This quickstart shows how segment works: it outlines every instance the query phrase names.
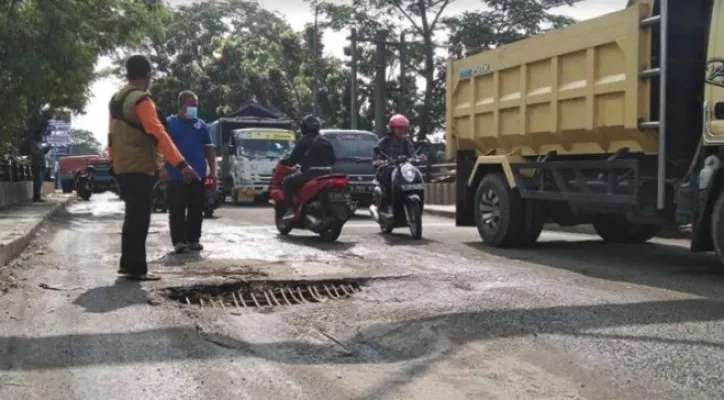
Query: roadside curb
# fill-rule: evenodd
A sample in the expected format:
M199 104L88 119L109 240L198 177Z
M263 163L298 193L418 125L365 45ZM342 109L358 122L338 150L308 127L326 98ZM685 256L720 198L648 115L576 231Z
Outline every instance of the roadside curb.
M59 199L56 204L39 218L30 229L24 232L18 236L10 240L10 242L5 244L0 243L0 267L3 267L21 255L35 237L47 220L58 214L61 211L73 200L74 196L64 196Z
M591 225L563 226L555 224L546 224L544 229L549 231L584 234L597 235L597 234ZM675 227L665 227L657 237L671 239L690 239L690 233L686 230ZM455 211L449 210L433 209L425 208L424 211L427 214L454 219L455 217Z

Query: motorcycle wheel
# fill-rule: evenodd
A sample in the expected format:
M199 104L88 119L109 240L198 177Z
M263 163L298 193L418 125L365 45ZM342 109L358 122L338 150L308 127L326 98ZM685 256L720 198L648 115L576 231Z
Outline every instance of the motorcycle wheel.
M408 222L412 238L417 240L421 239L422 235L422 217L421 208L419 203L413 203L406 206L407 210L409 214L409 220Z
M326 242L332 242L336 241L339 237L341 233L343 226L343 222L339 221L335 221L332 226L320 234L321 239Z
M282 218L284 214L285 210L279 207L274 207L275 220L275 224L280 235L287 235L292 231L292 227L285 224Z
M380 225L380 229L383 233L388 234L392 233L393 229L394 229L392 225L388 225L388 224L384 222L380 222L379 225Z
M212 218L214 213L214 209L212 208L208 208L204 210L204 217L207 218Z

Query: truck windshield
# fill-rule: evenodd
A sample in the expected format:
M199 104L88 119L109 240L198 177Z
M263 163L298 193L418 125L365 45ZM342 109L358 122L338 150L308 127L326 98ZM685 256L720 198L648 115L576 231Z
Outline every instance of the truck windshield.
M337 159L348 159L371 158L374 154L374 148L377 144L378 138L375 134L371 133L355 132L331 132L323 134L333 145Z
M239 141L238 154L241 156L256 158L280 158L286 155L290 150L292 146L292 142L287 140L255 139L243 139Z

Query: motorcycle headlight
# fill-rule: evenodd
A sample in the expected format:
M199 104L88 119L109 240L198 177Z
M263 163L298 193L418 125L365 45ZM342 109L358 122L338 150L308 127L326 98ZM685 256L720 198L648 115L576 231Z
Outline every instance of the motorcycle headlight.
M408 164L407 165L403 165L401 168L401 173L404 179L408 182L413 182L415 179L417 175L416 171L414 167Z

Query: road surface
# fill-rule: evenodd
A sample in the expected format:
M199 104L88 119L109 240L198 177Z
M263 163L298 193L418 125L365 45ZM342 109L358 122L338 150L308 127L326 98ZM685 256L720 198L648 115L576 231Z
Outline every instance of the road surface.
M724 280L712 255L691 255L676 240L637 246L605 246L592 236L545 232L537 249L508 251L483 248L474 228L455 228L451 219L424 216L424 241L409 241L406 230L386 237L366 218L356 218L346 226L338 244L322 244L307 233L295 232L288 238L278 238L267 208L224 208L204 226L205 251L199 256L170 254L166 215L154 214L148 245L152 271L163 275L164 281L140 284L116 280L123 204L111 195L93 197L90 203L77 203L55 219L29 251L31 256L13 266L23 279L21 287L2 296L4 312L0 312L0 399L590 399L721 399L724 395ZM164 288L222 279L302 280L321 276L383 278L369 281L364 291L348 299L273 308L215 308L185 305L164 297Z

